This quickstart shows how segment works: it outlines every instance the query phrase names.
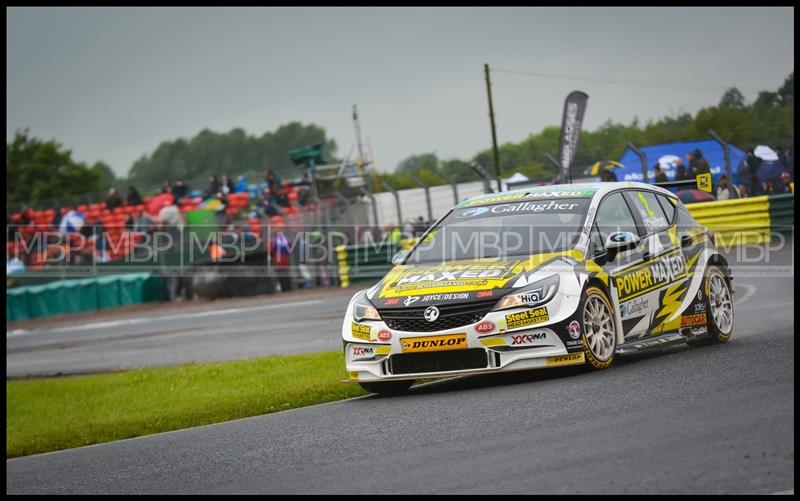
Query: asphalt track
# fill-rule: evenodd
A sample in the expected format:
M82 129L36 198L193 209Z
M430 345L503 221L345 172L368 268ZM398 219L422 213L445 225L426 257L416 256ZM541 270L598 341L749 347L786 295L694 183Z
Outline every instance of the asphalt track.
M698 348L678 347L663 353L625 359L610 370L595 372L574 368L453 379L420 386L402 397L365 397L213 425L7 461L7 493L613 493L792 493L794 488L794 273L771 274L764 271L737 278L736 330L729 344Z

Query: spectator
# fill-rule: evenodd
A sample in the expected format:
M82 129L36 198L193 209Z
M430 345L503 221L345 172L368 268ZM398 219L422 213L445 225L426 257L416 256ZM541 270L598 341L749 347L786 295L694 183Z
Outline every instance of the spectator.
M745 185L739 185L738 189L739 197L740 198L745 198L748 196L747 189Z
M793 182L790 175L788 171L784 171L779 175L779 179L783 193L793 193Z
M209 179L210 184L209 185L208 193L210 197L215 197L218 192L219 192L221 188L221 184L216 175L211 175Z
M10 275L14 273L21 273L25 271L25 264L19 259L16 249L11 256L7 261L7 275Z
M172 193L177 201L187 196L188 192L188 186L183 183L182 179L177 178L174 183L172 187Z
M661 183L668 182L668 179L666 175L662 170L660 166L660 164L656 163L654 167L654 179L655 183Z
M287 292L291 290L291 279L289 275L291 259L290 258L290 249L288 240L282 231L273 231L269 243L269 254L276 271L282 292Z
M52 220L51 221L51 227L54 228L59 228L62 217L62 214L60 206L56 205L54 209L54 215Z
M686 168L681 160L677 159L675 162L676 167L676 171L675 180L678 181L684 181L689 179L689 176L687 174ZM687 158L691 155L687 154Z
M270 189L270 195L273 204L283 207L290 207L290 203L288 197L283 189L281 185L273 185Z
M238 179L235 187L235 191L236 193L240 193L247 192L248 190L248 184L245 175L240 175Z
M774 181L772 179L768 179L765 183L764 195L773 195L777 193Z
M158 215L159 223L159 228L168 229L176 228L179 232L183 230L185 224L181 213L173 200L172 202L166 205L161 208Z
M723 175L718 179L719 185L716 191L716 196L717 200L727 200L731 198L731 193L730 189L728 185L728 181L727 176Z
M283 185L281 179L277 175L272 169L268 169L265 174L265 181L270 190L275 186L282 187Z
M617 175L613 171L613 169L607 168L606 168L603 173L602 178L601 180L605 182L614 182L618 181Z
M692 159L690 163L691 176L694 178L698 175L710 172L710 167L707 161L703 156L701 150L695 149L692 155Z
M126 199L127 205L132 206L141 205L143 204L143 200L140 194L137 189L133 185L129 185L127 192L127 197Z
M426 227L425 224L423 216L419 216L414 225L414 236L418 236L425 232Z
M107 209L111 211L123 205L123 201L116 188L112 187L109 191L109 195L106 197L105 202Z
M750 182L748 187L750 195L755 196L759 193L757 172L762 160L754 155L754 149L748 149L746 155L746 160L747 169L750 175Z
M224 194L227 195L235 193L235 188L233 182L227 175L223 175L221 179L221 189Z

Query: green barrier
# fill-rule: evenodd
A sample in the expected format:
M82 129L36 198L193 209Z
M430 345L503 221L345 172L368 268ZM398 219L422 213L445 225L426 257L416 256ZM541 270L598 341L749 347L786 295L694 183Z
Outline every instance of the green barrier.
M54 307L57 307L60 314L65 314L81 312L80 284L78 280L64 280L60 282L55 282L45 285L49 299L52 298Z
M27 288L28 292L29 318L36 318L49 315L51 311L56 311L59 315L61 308L57 301L57 296L47 289L47 285L39 285L37 286L31 286Z
M83 312L88 311L93 311L99 309L97 280L94 278L89 278L85 279L81 279L76 281L78 285L79 307L79 311Z
M119 286L119 302L121 306L142 303L142 295L143 285L148 275L144 273L136 273L132 274L122 275L117 278Z
M108 277L101 277L96 279L97 283L98 301L98 308L103 309L112 308L120 306L119 276L110 276Z
M30 312L28 292L28 288L19 288L17 289L11 289L7 290L7 321L24 320L30 319Z

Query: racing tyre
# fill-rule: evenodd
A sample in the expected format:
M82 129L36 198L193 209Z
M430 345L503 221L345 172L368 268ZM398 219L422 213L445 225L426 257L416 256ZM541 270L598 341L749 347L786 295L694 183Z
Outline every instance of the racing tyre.
M613 364L616 345L616 324L611 304L606 293L598 287L590 286L586 290L579 308L579 317L582 327L581 337L584 352L588 365L595 369L606 369Z
M402 380L400 381L379 382L367 383L359 383L362 388L371 393L377 393L383 395L397 395L405 393L411 386L415 382L412 380Z
M729 340L733 332L734 320L733 297L730 286L730 281L721 268L715 265L710 265L706 274L704 285L704 289L706 297L707 324L709 332L709 342L714 343L724 343Z

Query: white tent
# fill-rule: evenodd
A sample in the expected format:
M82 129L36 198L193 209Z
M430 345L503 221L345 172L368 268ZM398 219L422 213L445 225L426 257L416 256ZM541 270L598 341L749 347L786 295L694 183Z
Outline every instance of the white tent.
M503 180L504 185L504 190L508 190L509 183L513 184L514 183L527 181L530 179L526 176L516 171L513 175L508 178Z

